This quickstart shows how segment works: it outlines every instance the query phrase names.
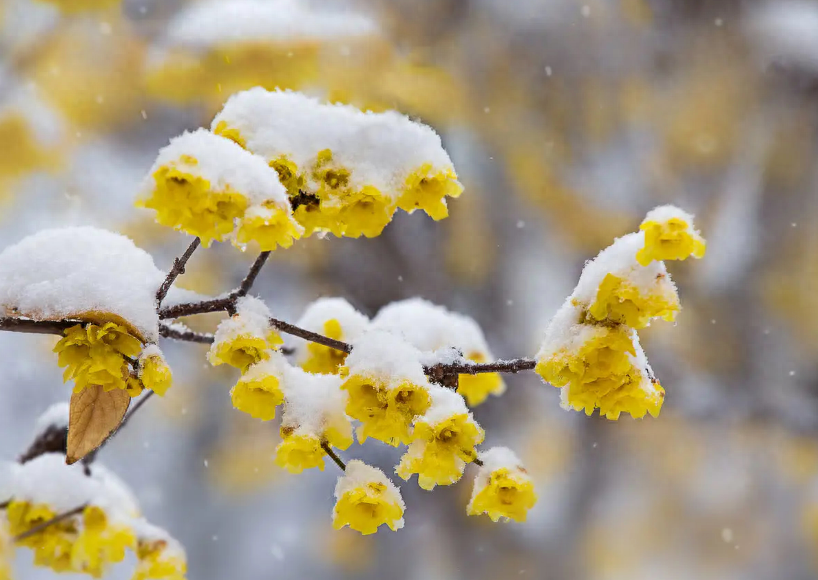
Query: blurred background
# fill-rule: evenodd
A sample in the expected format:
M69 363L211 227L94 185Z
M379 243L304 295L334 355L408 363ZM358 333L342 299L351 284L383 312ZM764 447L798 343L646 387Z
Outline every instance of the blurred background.
M436 127L467 189L442 222L400 212L378 239L307 239L276 253L255 287L278 317L294 321L317 296L343 295L368 315L390 301L418 295L475 317L498 357L533 356L549 318L573 288L584 262L617 237L636 229L647 209L670 202L694 213L709 244L705 260L669 264L683 301L677 325L658 323L643 333L643 345L668 395L659 419L607 421L559 409L559 392L529 373L508 377L508 392L474 409L491 445L507 445L518 451L536 482L539 501L525 524L499 524L465 515L473 470L457 485L425 493L413 482L401 486L407 506L405 529L367 537L331 527L334 466L293 477L272 463L279 428L233 410L227 394L237 375L207 366L201 345L164 343L176 383L167 397L150 405L99 458L132 485L149 520L167 528L188 549L190 579L507 579L806 579L818 577L818 132L818 1L595 0L393 0L329 1L261 0L272 19L254 18L246 0L0 0L0 247L47 226L92 224L123 232L153 254L162 270L188 245L185 236L152 224L152 213L132 207L136 190L159 148L184 130L206 125L230 93L257 85L291 88L375 110L394 108ZM50 349L55 338L8 333L0 335L0 458L13 459L27 446L38 414L70 394ZM220 245L195 254L178 285L204 293L219 293L236 285L255 256ZM374 442L345 452L391 471L401 452ZM18 552L17 577L50 578L53 572L32 568L30 551ZM117 566L111 577L128 578L133 562ZM218 318L199 317L198 329L212 329Z

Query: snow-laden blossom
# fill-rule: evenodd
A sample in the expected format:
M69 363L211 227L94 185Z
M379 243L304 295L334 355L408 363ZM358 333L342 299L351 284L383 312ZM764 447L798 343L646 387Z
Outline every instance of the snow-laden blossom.
M335 490L336 502L333 515L333 528L338 529L347 526L365 535L375 533L380 525L386 524L393 532L403 527L403 515L405 507L399 491L381 470L357 460L347 462L345 473L338 480Z
M683 260L689 257L702 258L706 250L706 243L698 231L694 229L693 216L674 206L667 205L658 207L648 213L640 226L640 230L644 233L644 246L637 254L636 258L641 265L646 266L652 261L673 260Z
M235 315L222 321L217 328L213 343L208 354L208 360L214 365L227 364L246 371L251 365L270 357L270 351L283 342L280 336L269 323L270 313L262 301L252 297L243 297L237 302Z
M357 310L343 298L321 298L310 304L295 325L337 340L352 342L367 330L369 323L368 318ZM295 361L303 370L312 373L336 374L345 361L348 353L313 342L299 341L295 346Z
M537 356L538 362L536 371L546 381L562 389L562 403L564 407L585 411L589 416L596 408L609 419L617 419L622 411L640 419L647 413L657 417L663 403L664 391L659 383L652 380L653 376L634 330L622 325L612 326L593 325L580 322L581 311L569 300L556 315L547 329L544 343Z
M202 129L177 137L161 150L147 178L138 204L156 211L156 222L198 236L206 248L214 241L223 241L236 230L236 221L241 222L233 242L240 244L253 240L258 241L264 250L274 250L278 245L289 247L304 231L293 219L285 191L276 174L261 158L247 151L229 140Z
M316 467L323 470L325 453L322 443L345 451L353 442L352 425L345 412L347 393L340 388L341 380L337 375L307 373L298 367L290 367L285 374L285 402L280 433L283 440L276 449L276 464L292 473L300 473L305 469Z
M136 538L132 529L126 525L111 522L104 510L97 506L88 506L83 510L81 530L72 547L71 559L73 569L87 573L96 578L102 577L110 564L124 561L127 549L136 549Z
M138 359L138 377L144 387L151 390L160 396L164 396L172 384L172 375L171 370L158 346L154 345L150 345L145 347Z
M486 514L494 521L514 519L519 522L526 522L527 512L535 505L537 498L532 481L519 459L510 449L503 447L496 447L480 453L479 457L482 463L475 479L472 495L467 508L468 515Z
M358 432L358 440L363 443L369 436L394 446L411 442L410 429L413 418L426 412L430 405L429 384L420 361L420 352L397 336L382 332L373 331L365 334L354 344L343 371L348 376L341 386L349 395L345 413L361 422Z
M136 520L135 525L138 543L136 552L138 563L131 580L186 580L187 560L185 552L181 545L165 531L142 520Z
M71 519L49 526L37 533L18 541L19 546L30 548L34 551L34 562L36 566L47 567L57 572L80 572L73 568L71 555L73 546L78 536L77 523ZM15 536L24 533L38 525L50 520L58 514L48 504L35 504L25 501L12 500L6 509L10 533Z
M276 407L284 402L284 396L282 391L283 369L287 364L282 355L274 351L268 350L264 352L265 358L251 365L243 374L230 392L231 400L235 408L263 421L272 420L275 416Z
M73 326L65 330L64 336L53 349L58 355L58 365L65 368L63 376L64 381L74 380L74 391L79 392L91 385L100 385L107 391L115 389L129 389L130 369L128 359L138 357L142 349L142 343L130 334L124 326L111 322L101 325L93 324Z
M475 448L484 439L484 431L473 418L460 395L442 387L433 386L430 390L432 397L432 403L428 411L423 415L415 418L411 444L395 471L401 478L408 480L413 474L418 473L418 483L423 489L430 490L437 485L449 485L459 480L463 473L466 463L473 461L477 455Z
M383 307L372 321L373 328L401 336L408 342L423 352L430 362L437 358L440 353L445 352L448 358L452 349L467 360L477 363L490 362L494 359L479 325L471 318L462 314L450 311L444 307L419 298L412 298L391 303ZM480 405L490 394L501 395L505 390L505 384L499 373L482 373L473 375L464 374L459 377L458 393L464 396L471 406Z
M214 132L261 156L278 172L281 183L286 187L296 218L308 235L316 231L329 231L338 236L377 236L391 220L397 207L409 212L421 209L437 220L448 216L445 198L458 196L462 191L452 164L437 135L433 130L393 111L381 113L363 112L351 106L326 104L298 93L265 90L259 87L232 96L210 126Z

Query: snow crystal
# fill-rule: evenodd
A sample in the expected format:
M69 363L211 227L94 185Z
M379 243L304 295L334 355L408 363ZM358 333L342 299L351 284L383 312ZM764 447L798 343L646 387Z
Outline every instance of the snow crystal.
M369 465L359 460L350 460L346 465L346 469L343 475L338 478L335 490L335 498L339 499L347 492L360 488L365 488L368 483L381 483L387 487L385 494L389 500L399 505L401 509L405 509L405 505L398 489L384 473L383 471L375 467ZM397 528L401 528L403 524L402 520L398 523Z
M332 151L331 166L343 167L350 172L349 187L357 191L365 186L373 186L386 196L398 197L408 175L429 163L432 172L453 170L452 162L434 130L395 111L379 113L365 112L348 105L322 103L317 99L289 91L270 91L258 87L232 95L211 125L214 130L223 122L230 128L238 131L249 150L264 157L268 162L284 156L294 163L307 179L306 190L315 191L319 185L308 170L314 166L321 151Z
M473 319L420 298L413 298L388 304L381 309L372 321L373 328L402 336L409 343L424 352L431 352L447 348L455 348L461 351L467 358L478 354L487 359L493 358L481 329Z
M366 36L378 33L376 23L366 16L346 10L342 11L314 10L300 1L290 0L235 0L228 2L221 0L212 0L190 4L188 8L179 12L169 25L165 39L166 45L187 47L194 49L205 49L215 45L234 43L250 43L262 41L290 41L294 40L309 41Z
M353 341L360 337L369 327L370 322L368 318L357 310L344 298L334 297L328 297L319 299L310 304L296 323L297 326L313 332L325 334L324 324L330 320L337 320L341 327L342 333L341 341ZM295 359L300 365L308 356L307 345L305 341L298 341L294 343L295 353Z
M35 436L41 434L50 427L61 428L67 428L69 421L69 404L66 400L52 405L37 419L35 426Z
M277 172L268 166L264 159L247 151L232 141L201 128L193 132L186 132L172 139L169 144L160 150L158 156L144 181L140 197L149 197L155 186L153 175L159 168L167 166L180 166L186 172L209 181L211 190L220 192L229 191L235 192L247 197L251 204L260 204L265 201L273 201L282 207L289 208L286 191L280 182Z
M373 330L364 334L357 340L352 342L352 351L346 359L345 364L349 371L349 375L359 375L383 379L389 382L406 380L416 385L426 385L428 382L420 361L422 353L400 337L386 332Z
M506 447L493 447L485 451L480 452L478 456L483 463L478 474L478 479L484 473L488 474L499 469L506 468L510 470L517 470L522 469L523 463L516 454L510 449Z
M155 341L158 337L158 320L155 295L166 275L155 267L152 256L139 248L128 238L119 234L91 227L76 227L43 230L5 249L0 255L0 304L8 313L40 320L63 319L92 319L107 320L109 313L118 316L139 332L145 341Z
M301 430L311 434L320 434L328 423L334 418L345 418L345 410L348 393L340 388L343 379L337 375L308 373L297 367L287 367L285 375L284 389L285 399L282 426L296 426Z
M466 405L462 396L451 390L432 383L428 391L431 398L431 405L424 415L416 417L415 420L424 422L431 425L435 425L450 418L455 415L466 414L471 418L471 413Z

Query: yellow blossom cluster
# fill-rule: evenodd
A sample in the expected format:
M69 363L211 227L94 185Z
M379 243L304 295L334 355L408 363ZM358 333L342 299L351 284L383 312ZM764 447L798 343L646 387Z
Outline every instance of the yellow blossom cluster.
M144 350L141 340L132 335L126 326L115 322L108 322L101 324L91 323L72 326L64 331L64 335L53 349L58 355L58 365L65 368L63 376L64 381L74 380L74 392L80 392L88 386L100 386L106 391L123 388L133 397L139 395L145 387L153 390L162 397L170 387L172 382L171 372L160 351L155 345L148 345Z
M586 265L577 287L551 322L539 353L536 370L544 380L561 389L564 408L583 410L589 415L596 409L608 419L615 420L623 413L639 418L647 414L658 417L664 398L664 390L654 377L640 344L636 330L646 327L655 318L672 321L680 307L676 289L661 259L684 259L691 255L701 257L704 253L704 241L693 227L692 215L670 206L663 206L650 212L643 223L641 232L622 237Z
M380 526L385 524L395 532L404 526L403 515L405 506L398 490L382 471L357 460L353 460L347 463L344 475L338 479L335 491L336 502L333 514L333 527L337 529L347 526L365 535L375 533Z
M284 188L279 182L276 173L267 166L263 159L246 151L231 141L203 129L190 133L186 133L172 140L168 146L161 150L151 170L138 205L156 211L156 222L198 236L206 248L214 241L222 241L230 237L235 246L242 247L251 241L257 242L262 251L271 251L279 247L289 248L303 233L303 228L294 221Z
M481 466L475 479L473 491L467 510L468 515L487 514L495 523L501 519L525 522L528 510L534 506L537 500L532 481L516 455L507 448L496 447L480 454Z

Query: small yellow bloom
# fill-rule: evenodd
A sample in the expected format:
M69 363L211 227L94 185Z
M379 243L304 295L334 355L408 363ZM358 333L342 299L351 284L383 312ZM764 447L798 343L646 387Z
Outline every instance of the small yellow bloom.
M644 231L645 246L639 250L636 256L637 261L643 266L647 266L652 260L683 260L690 256L697 258L702 258L706 250L706 243L697 230L693 229L692 216L672 206L662 206L651 211L640 226L640 230Z
M398 207L410 213L417 209L421 209L436 221L448 217L448 212L445 197L457 198L462 192L464 187L457 181L457 177L452 169L430 175L432 168L431 164L425 164L412 173L406 180L403 191L398 200Z
M469 406L475 406L479 405L485 401L489 395L499 396L505 392L505 383L499 373L479 373L474 375L468 374L463 374L459 375L457 393L463 396L466 400ZM487 357L481 353L473 353L466 358L476 363L483 363L487 362Z
M153 174L155 185L151 196L140 203L145 207L156 211L156 221L160 224L180 230L200 238L203 246L208 247L214 241L222 241L234 230L234 221L243 216L249 204L246 197L228 188L218 191L213 190L210 181L196 174L193 169L198 163L196 159L188 156L182 156L176 164L159 167Z
M103 510L95 506L88 506L83 512L83 525L81 533L73 545L71 554L72 566L77 570L82 571L94 577L98 578L104 575L109 565L124 560L127 548L136 549L136 538L132 530L125 526L111 524Z
M401 443L407 444L411 441L410 432L411 422L415 416L424 414L430 405L430 398L426 386L413 384L407 381L403 381L393 386L377 379L359 375L351 375L340 387L350 393L345 412L352 418L359 420L362 424L358 431L359 442L363 443L369 436L396 447Z
M269 345L266 339L258 336L246 335L239 335L229 341L214 343L208 354L208 359L212 365L216 366L226 364L245 371L252 365L261 361L266 360L269 356Z
M437 485L449 485L459 480L463 473L466 463L471 462L478 456L474 447L483 441L484 431L468 413L458 413L438 421L431 421L422 417L415 421L413 439L396 470L397 474L406 481L417 472L420 487L430 491Z
M333 528L338 529L347 526L365 535L375 533L380 525L387 524L394 532L403 527L403 515L405 506L398 490L382 471L357 460L347 462L345 474L339 478L335 491L336 502L333 515Z
M678 296L674 285L668 281L666 275L660 274L661 278L656 281L651 293L646 294L635 285L620 277L610 273L605 276L600 285L595 299L587 311L590 318L600 322L621 323L636 329L646 328L652 318L661 318L672 323L680 308Z
M144 351L139 360L139 377L145 387L153 391L160 396L164 396L172 384L172 375L171 370L160 351L157 349L146 349L147 355Z
M261 300L251 297L243 297L237 303L237 313L221 321L216 331L213 343L208 354L208 359L212 365L226 364L238 368L244 372L252 365L270 358L271 351L283 342L280 336L269 324L269 311Z
M310 373L327 374L337 374L346 359L347 355L345 352L313 342L308 342L306 346L307 356L306 360L300 365L302 369ZM323 335L338 340L344 340L344 334L340 322L336 319L330 319L325 322L323 326Z
M47 567L57 572L79 572L72 565L72 548L78 536L77 523L73 517L51 525L41 531L19 541L18 545L30 548L34 551L34 562L36 566ZM53 518L58 514L45 504L31 504L27 502L12 501L6 509L9 525L9 532L13 537L26 532L32 528Z
M577 410L584 410L590 416L597 407L607 419L616 420L623 411L641 419L647 412L657 417L663 403L664 391L658 383L651 382L637 363L644 355L635 345L635 331L621 326L608 328L580 325L581 331L587 334L579 347L574 350L565 348L541 356L535 370L546 382L563 389L563 406Z
M297 433L293 430L282 426L281 431L282 442L276 447L276 464L294 474L300 474L303 470L318 467L322 472L324 469L324 458L326 454L321 445L321 439L316 435L308 433Z
M274 251L279 245L283 248L290 248L295 240L299 239L304 231L303 227L296 222L294 218L287 209L269 203L259 207L250 208L241 220L234 244L241 245L254 241L258 243L261 251Z
M213 130L213 133L222 137L229 139L242 147L246 149L246 141L242 136L239 130L230 127L226 121L222 120L221 119Z
M495 523L502 518L506 520L512 519L522 523L526 521L527 513L536 503L537 499L532 481L513 453L504 448L494 448L480 455L483 463L475 480L472 496L467 509L467 515L480 515L486 513ZM504 461L508 456L513 462Z
M368 186L359 191L345 194L336 202L340 207L334 215L334 220L329 229L334 235L357 238L362 235L368 237L377 237L393 218L396 207L393 202L373 187Z
M65 368L63 377L66 382L73 379L75 383L74 392L80 392L88 385L100 385L107 391L117 388L127 389L130 370L126 357L135 358L141 353L142 345L138 339L130 335L124 326L109 322L101 326L94 324L76 325L67 329L64 336L53 349L58 355L58 365Z
M299 174L298 168L295 163L285 156L282 156L270 162L270 166L278 173L280 181L287 191L290 198L297 196L304 188L305 179L303 175Z
M161 541L140 541L137 549L138 565L131 580L186 580L187 564L181 555L167 554L166 543Z
M275 415L276 407L284 402L284 397L281 387L279 374L272 364L262 361L250 367L231 390L230 394L233 406L237 409L246 413L255 418L265 421L273 419Z

